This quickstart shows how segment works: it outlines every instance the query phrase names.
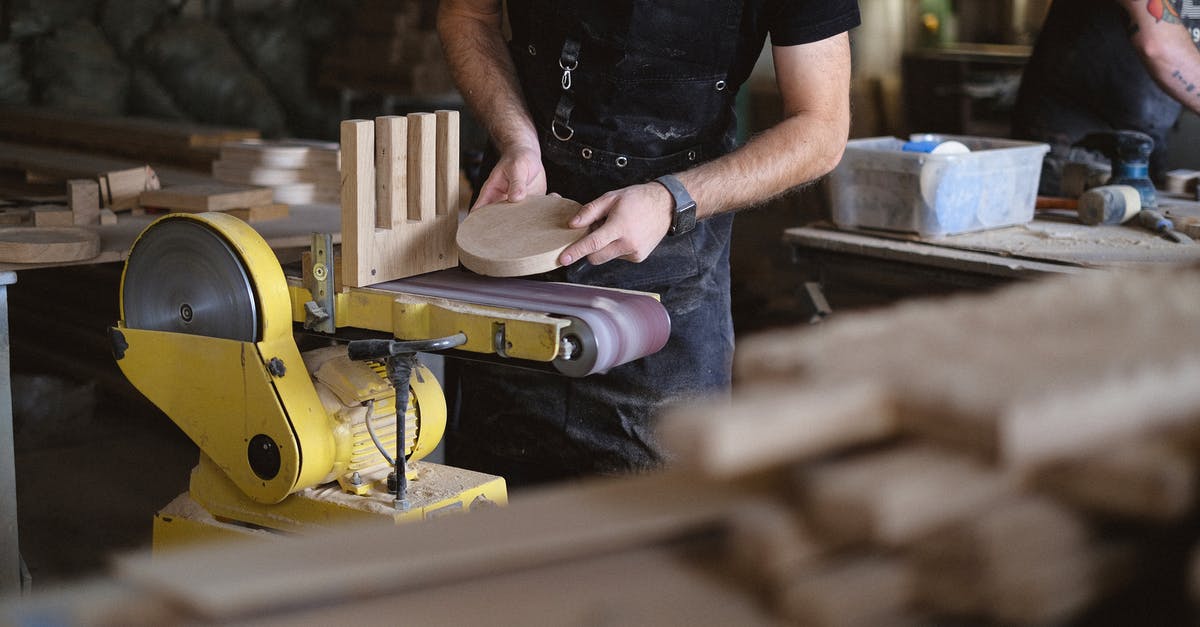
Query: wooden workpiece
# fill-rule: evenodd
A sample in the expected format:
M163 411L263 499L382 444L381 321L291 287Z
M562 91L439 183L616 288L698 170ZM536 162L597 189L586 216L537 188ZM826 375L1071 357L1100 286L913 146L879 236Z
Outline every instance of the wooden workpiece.
M74 225L74 214L67 207L60 205L42 205L29 208L32 225L39 227L65 227Z
M440 181L453 179L456 191L459 172L447 169L454 163L447 159L439 160L438 137L445 143L440 150L458 152L457 142L452 146L448 142L457 137L458 116L456 112L414 113L404 117L386 116L373 120L347 120L341 124L342 193L342 283L348 286L359 287L457 266L459 259L454 237L458 224L457 211L439 211L437 189L450 187ZM457 208L457 193L446 201ZM454 127L439 135L438 125Z
M0 261L18 263L43 263L77 261L93 258L100 253L100 237L95 231L74 227L38 227L12 227L0 228Z
M196 212L217 211L271 205L273 201L273 194L269 188L240 185L213 181L213 182L163 187L162 189L147 191L141 194L141 204L146 207L154 207L186 212Z
M501 277L523 276L546 272L559 267L558 257L567 247L588 233L587 229L569 227L568 222L581 208L580 203L557 196L531 196L517 203L501 202L473 209L460 226L457 238L460 259L465 267L479 274Z

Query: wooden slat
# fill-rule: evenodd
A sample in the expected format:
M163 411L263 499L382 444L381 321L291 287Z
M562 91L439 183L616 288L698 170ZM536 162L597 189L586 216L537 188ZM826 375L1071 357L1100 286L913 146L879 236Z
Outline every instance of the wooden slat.
M451 110L439 110L435 112L437 119L436 158L436 215L441 216L458 211L460 191L460 161L459 157L460 131L459 112Z
M376 133L375 156L376 180L376 203L375 228L392 230L402 228L405 220L412 218L409 207L407 186L408 166L408 125L407 118L400 116L386 116L375 119Z
M429 113L413 113L408 115L408 218L415 221L431 221L436 213L437 141L437 115Z
M342 225L342 283L347 286L361 286L375 282L371 279L378 274L378 269L371 266L375 256L374 243L374 232L377 216L376 212L375 151L374 147L375 137L374 122L367 120L348 120L341 123L342 182L341 195Z

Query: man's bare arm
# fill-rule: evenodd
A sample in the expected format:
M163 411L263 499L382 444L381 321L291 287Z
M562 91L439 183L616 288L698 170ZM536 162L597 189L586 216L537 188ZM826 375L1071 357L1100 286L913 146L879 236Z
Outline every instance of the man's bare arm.
M851 67L848 35L844 33L824 40L798 46L774 47L773 52L785 118L732 153L677 175L697 203L699 218L756 205L801 184L814 180L830 172L840 160L849 134L849 90ZM655 182L617 190L587 204L571 224L576 227L600 224L593 232L565 250L559 261L565 264L586 256L593 265L619 258L637 262L644 260L663 238L670 225L672 200L665 188Z
M751 139L746 145L725 158L712 161L677 176L697 201L699 218L757 204L797 186L817 179L832 170L841 159L849 133L850 117L849 105L850 61L849 37L843 34L832 38L806 45L773 48L776 74L782 100L784 120Z
M1191 111L1200 114L1200 51L1196 47L1193 36L1181 21L1168 0L1120 0L1130 16L1133 24L1131 40L1151 75L1161 88Z
M480 190L477 206L505 200L516 201L530 194L545 194L546 184L537 133L528 113L517 78L513 63L503 37L501 0L443 0L439 3L437 25L443 48L454 79L467 104L490 135L500 153L500 162Z

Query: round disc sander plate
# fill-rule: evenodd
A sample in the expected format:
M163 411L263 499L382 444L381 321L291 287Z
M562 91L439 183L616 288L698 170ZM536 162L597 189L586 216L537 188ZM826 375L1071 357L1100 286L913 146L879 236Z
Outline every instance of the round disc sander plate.
M192 221L177 219L157 222L137 241L130 254L123 279L122 316L129 328L167 331L244 341L257 341L259 322L257 298L243 263L227 242L208 226Z

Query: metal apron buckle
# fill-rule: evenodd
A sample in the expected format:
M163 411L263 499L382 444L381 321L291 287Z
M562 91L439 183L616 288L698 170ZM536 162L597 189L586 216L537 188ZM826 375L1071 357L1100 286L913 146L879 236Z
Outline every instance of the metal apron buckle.
M570 140L574 134L574 130L565 122L561 122L556 118L551 125L551 129L554 136L557 139L564 142ZM559 127L566 128L567 134L564 136L560 134Z

